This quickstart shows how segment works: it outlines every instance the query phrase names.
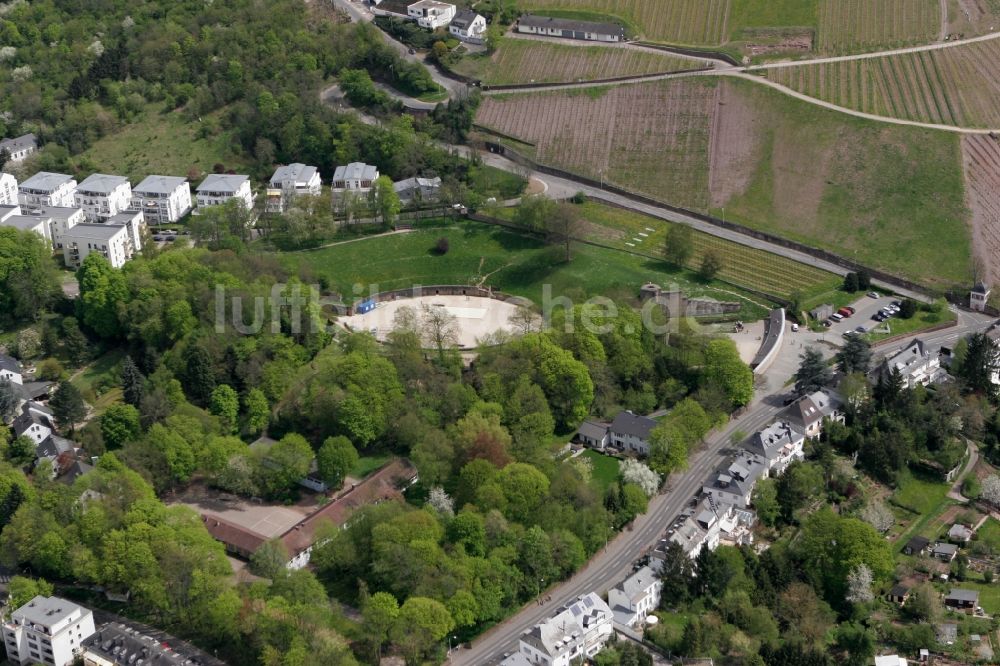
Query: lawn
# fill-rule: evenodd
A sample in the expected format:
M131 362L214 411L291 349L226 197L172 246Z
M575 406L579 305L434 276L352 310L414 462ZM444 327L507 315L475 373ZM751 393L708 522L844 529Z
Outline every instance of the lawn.
M134 184L151 174L186 176L191 170L197 170L200 174L211 173L215 164L223 164L226 169L243 169L248 165L233 151L234 141L229 132L222 132L202 138L198 136L201 123L188 121L180 112L163 113L157 108L151 108L143 117L113 133L106 135L97 141L77 159L77 166L84 171L114 173L128 177ZM203 118L205 123L214 122L214 115Z
M561 247L551 247L534 237L480 223L464 222L452 226L366 239L312 251L278 255L291 269L307 265L316 276L325 278L330 289L345 295L368 292L369 287L382 291L421 285L448 284L482 284L507 293L524 297L543 304L543 292L548 291L550 300L562 296L581 301L599 295L620 299L635 299L642 284L652 281L665 285L676 284L690 296L707 296L730 301L744 297L731 286L715 282L706 283L690 272L676 270L663 261L598 247L574 245L572 262L564 262ZM764 316L764 309L746 300L741 316L749 321ZM444 255L437 254L434 247L441 236L449 240L450 250Z
M889 500L898 518L913 520L898 538L895 544L901 549L910 537L920 534L933 539L941 526L935 523L934 519L953 503L945 497L951 485L924 479L909 474L904 477Z
M386 454L373 454L369 455L364 455L359 457L358 463L351 471L349 475L358 479L362 479L368 476L391 460L393 456Z
M977 532L977 540L986 544L995 552L1000 552L1000 522L991 517L987 519L985 523L981 526Z
M580 454L580 457L591 461L592 467L592 478L594 483L602 495L610 486L618 480L619 474L619 461L615 458L589 449Z
M511 199L520 195L527 183L526 179L519 175L490 166L481 165L469 168L469 181L471 189L485 198L492 197L499 199Z
M920 311L910 319L902 319L894 317L886 321L890 329L890 333L872 333L865 336L873 343L889 337L914 333L924 329L955 320L958 316L944 305L939 312Z
M119 385L120 364L125 354L124 350L116 349L105 354L94 361L81 371L71 378L71 382L81 393L86 401L99 413L104 411L107 407L120 399L121 391Z

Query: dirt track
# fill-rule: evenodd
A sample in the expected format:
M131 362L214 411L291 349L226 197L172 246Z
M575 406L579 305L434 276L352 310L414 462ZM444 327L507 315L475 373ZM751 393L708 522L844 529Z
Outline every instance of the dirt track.
M967 204L971 212L971 227L974 257L981 278L992 284L997 284L1000 277L1000 141L988 136L964 136L962 142L963 166L965 175Z

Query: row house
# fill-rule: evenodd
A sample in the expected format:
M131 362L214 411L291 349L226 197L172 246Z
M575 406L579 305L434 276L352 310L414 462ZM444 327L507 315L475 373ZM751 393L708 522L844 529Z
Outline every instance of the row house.
M82 209L89 222L103 222L123 211L127 210L131 204L132 190L128 179L121 176L97 173L89 176L77 186L74 198L75 206Z
M19 185L18 190L18 202L27 211L32 211L44 207L75 207L75 194L78 182L70 175L48 172L38 172Z
M169 225L177 222L192 210L192 199L190 186L186 179L179 177L155 175L149 175L132 190L130 209L142 211L146 223L156 225Z

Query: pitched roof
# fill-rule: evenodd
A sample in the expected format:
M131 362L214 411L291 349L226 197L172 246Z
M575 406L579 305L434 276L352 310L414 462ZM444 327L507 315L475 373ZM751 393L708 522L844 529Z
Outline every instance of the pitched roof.
M944 543L940 543L935 545L932 551L935 554L953 554L957 553L958 547L954 544Z
M375 180L378 176L378 169L374 166L359 162L354 162L344 166L338 166L335 171L333 178L334 181L345 180Z
M129 185L129 180L119 175L99 174L91 174L83 181L78 184L77 188L78 192L92 192L100 194L109 194L122 185Z
M782 421L776 421L763 430L756 433L752 440L752 444L769 459L776 458L784 446L790 446L803 441L804 434L793 428L790 423Z
M217 516L202 514L202 520L207 530L213 538L236 549L244 552L253 553L267 541L265 537L253 531L225 520Z
M414 177L398 181L393 184L394 190L398 193L410 189L423 188L440 187L442 182L440 177L431 178Z
M474 20L480 15L471 9L461 9L456 14L450 24L461 29L464 29L471 25Z
M556 656L571 649L571 643L564 639L576 636L603 622L611 621L613 614L607 604L595 593L591 592L578 598L571 604L560 608L550 617L536 625L525 634L535 639L539 648L551 656Z
M949 538L967 540L971 539L973 533L971 529L965 525L956 522L948 531Z
M658 575L648 566L644 566L623 581L616 585L615 589L619 591L632 601L634 602L644 597L651 586L653 586L659 579Z
M978 281L972 290L973 293L986 295L990 290L987 286L983 281Z
M140 182L133 190L133 194L170 194L187 182L185 178L181 177L154 175L149 175Z
M519 20L519 24L540 29L551 29L593 33L607 35L624 36L624 29L619 25L611 23L603 23L555 18L535 15L524 15Z
M38 144L36 135L32 133L28 133L19 137L13 138L5 138L0 141L0 151L6 149L11 152L19 151L25 148L29 148L36 149Z
M272 184L283 184L287 182L298 183L308 183L317 172L317 168L300 163L294 163L287 165L278 167L269 182Z
M238 191L243 184L249 180L248 175L218 174L209 174L197 188L197 192L227 192L234 193Z
M930 540L928 538L921 536L914 536L907 542L906 547L913 551L922 551L930 544Z
M979 591L967 589L956 588L953 589L946 595L945 600L952 600L966 602L977 602L979 598Z
M821 390L799 399L789 408L789 413L792 418L807 428L827 417L832 416L836 410L837 403L828 392Z
M638 415L628 411L623 411L618 414L613 421L610 427L611 431L619 434L634 436L644 440L648 439L650 432L658 423L649 417Z
M62 454L70 452L76 448L76 444L71 440L55 435L49 435L36 446L36 458L57 458Z
M578 432L581 437L598 440L602 439L607 435L608 429L608 425L594 422L592 421L585 421L578 427Z
M0 354L0 370L4 370L15 373L21 374L22 370L19 361L10 356L4 354Z
M890 592L890 596L895 597L904 597L909 593L909 589L906 585L900 584L896 584L891 588Z
M53 192L66 183L75 180L69 175L43 171L39 172L20 184L20 190L35 190L45 192Z

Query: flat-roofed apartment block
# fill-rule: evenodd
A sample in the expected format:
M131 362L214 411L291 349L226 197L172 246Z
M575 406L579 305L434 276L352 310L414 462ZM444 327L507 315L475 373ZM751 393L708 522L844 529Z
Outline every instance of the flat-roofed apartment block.
M18 199L21 206L29 210L34 210L46 206L71 207L75 206L74 196L77 186L77 181L70 175L48 172L38 172L19 185L18 190Z
M75 657L81 650L83 642L96 631L91 610L57 597L44 597L39 595L13 612L9 620L4 623L4 640L8 657L15 664L51 664L57 666L67 666L74 663Z
M181 177L149 175L132 190L130 209L142 211L147 224L160 225L175 223L190 212L192 208L191 188L187 180Z
M248 175L211 174L196 188L197 207L200 209L224 204L230 200L239 200L247 210L253 209L253 195Z
M316 167L298 163L294 163L289 165L278 167L269 182L266 197L265 211L271 213L283 213L290 205L296 196L318 196L321 191L321 177Z
M25 231L31 231L36 233L40 236L51 246L52 240L50 230L50 223L48 218L38 215L6 215L0 225L4 227L10 227Z
M132 194L131 186L128 180L122 176L103 174L92 174L77 186L74 199L76 207L82 208L89 222L102 222L129 208Z
M66 267L73 269L78 268L90 253L97 252L103 255L113 267L119 268L134 256L138 249L134 245L129 229L126 225L93 223L87 223L76 226L68 231L64 238L63 255Z
M11 206L18 205L18 184L16 179L10 174L4 173L0 173L0 205Z

